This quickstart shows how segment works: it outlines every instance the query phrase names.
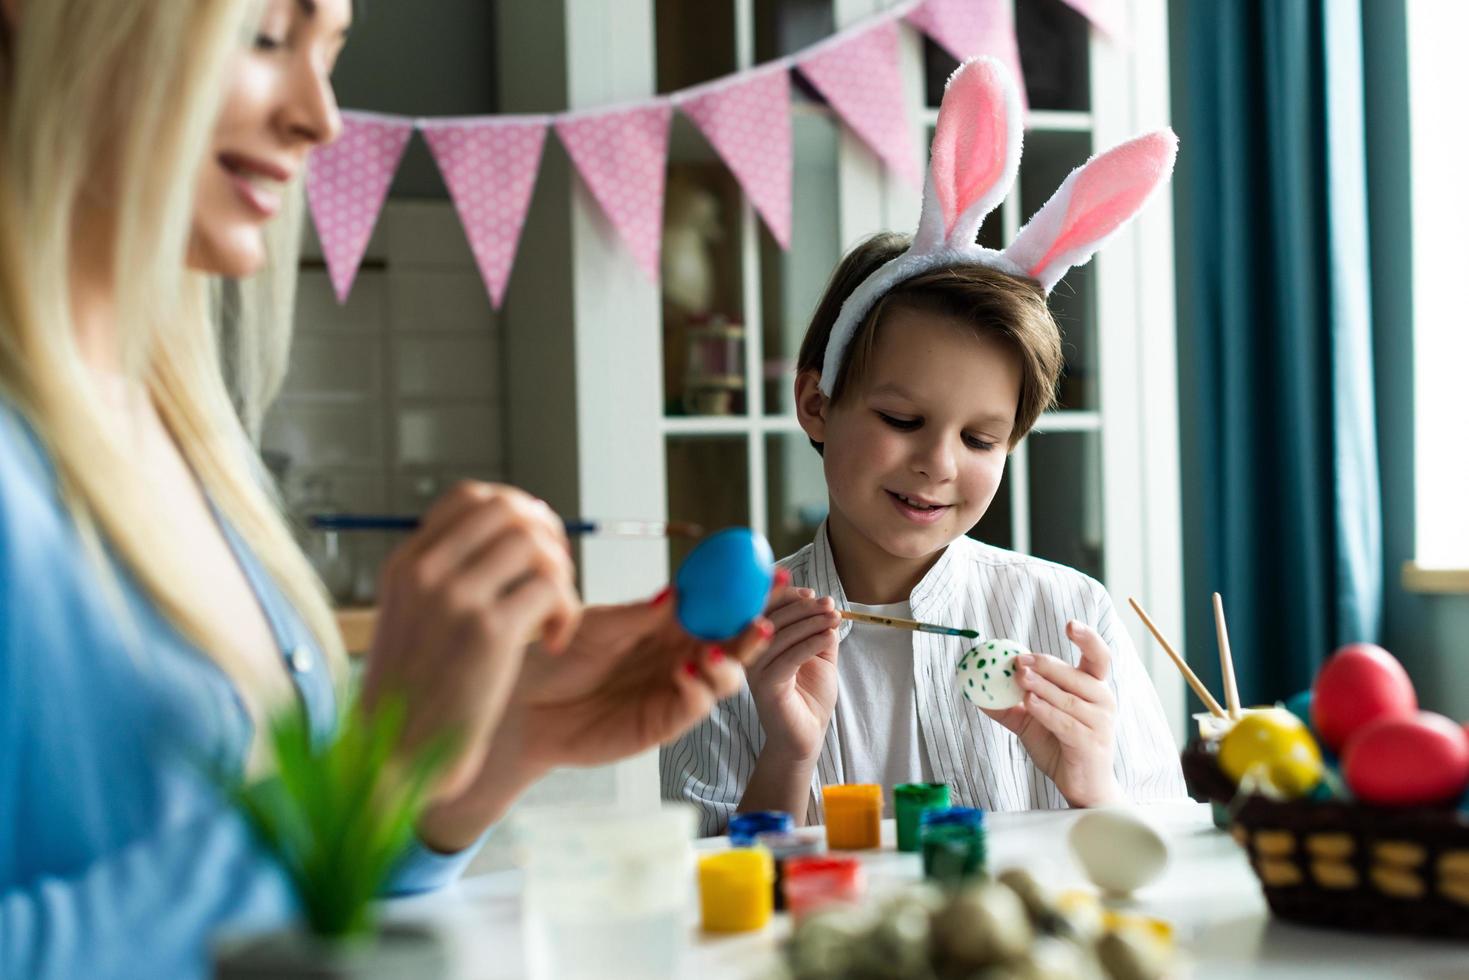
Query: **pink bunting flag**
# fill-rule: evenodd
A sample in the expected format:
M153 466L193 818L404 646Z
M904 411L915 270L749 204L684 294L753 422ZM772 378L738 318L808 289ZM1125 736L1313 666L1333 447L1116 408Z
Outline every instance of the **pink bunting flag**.
M987 55L994 57L1011 70L1014 75L1020 96L1022 111L1029 111L1014 21L1012 0L928 0L906 15L907 22L923 32L961 63L976 56Z
M527 121L510 117L421 122L423 134L445 180L495 309L501 306L535 184L543 148L547 123L541 120Z
M588 187L651 281L658 282L668 135L672 111L671 103L660 102L650 105L604 113L564 115L555 122L556 131Z
M1125 5L1121 0L1064 0L1067 4L1087 18L1092 24L1115 41L1124 42L1128 39L1128 26Z
M390 186L415 125L411 119L343 111L343 132L336 142L313 151L309 161L306 182L308 200L338 302L346 301Z
M890 20L835 43L819 45L812 53L797 60L798 67L848 125L891 169L916 186L922 186L917 147L903 97L904 86L899 67L899 27Z
M681 107L719 153L782 248L789 249L792 217L792 140L789 73L783 65L743 75L736 82L701 92L682 101Z

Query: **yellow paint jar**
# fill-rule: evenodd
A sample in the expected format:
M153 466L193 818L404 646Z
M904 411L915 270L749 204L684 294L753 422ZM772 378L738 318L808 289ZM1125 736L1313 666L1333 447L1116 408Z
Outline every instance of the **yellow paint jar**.
M759 846L716 853L700 859L698 869L702 926L705 931L728 933L753 931L765 927L772 914L775 868L770 852Z
M881 786L874 784L824 785L823 796L828 848L835 850L859 850L874 849L880 846L880 826L883 803Z

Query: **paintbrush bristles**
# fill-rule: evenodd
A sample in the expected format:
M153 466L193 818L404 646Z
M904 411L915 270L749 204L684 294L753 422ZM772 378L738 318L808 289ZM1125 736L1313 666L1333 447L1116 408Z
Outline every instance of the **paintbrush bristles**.
M1229 716L1207 689L1182 658L1163 636L1150 618L1133 597L1127 600L1149 631L1162 647L1192 689L1213 715L1223 718Z
M939 635L956 636L973 639L979 638L978 631L932 624L896 617L888 617L856 612L849 610L841 610L840 615L844 620Z

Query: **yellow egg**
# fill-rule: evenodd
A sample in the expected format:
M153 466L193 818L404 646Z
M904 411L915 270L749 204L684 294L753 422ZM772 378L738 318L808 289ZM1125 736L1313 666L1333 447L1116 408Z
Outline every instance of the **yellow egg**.
M1264 792L1286 798L1297 798L1309 792L1322 778L1323 766L1319 749L1305 724L1288 710L1277 708L1246 713L1221 740L1218 761L1221 768L1237 785L1248 779L1257 782Z

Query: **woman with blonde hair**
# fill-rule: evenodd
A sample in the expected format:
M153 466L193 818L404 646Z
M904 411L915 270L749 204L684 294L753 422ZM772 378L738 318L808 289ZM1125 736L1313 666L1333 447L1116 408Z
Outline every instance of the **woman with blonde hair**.
M263 929L286 922L297 907L282 870L261 852L197 765L242 775L267 771L259 723L284 707L302 705L316 737L330 736L344 692L345 659L324 592L285 526L220 368L222 357L236 368L244 420L256 422L282 374L289 324L270 310L290 295L299 180L308 153L341 129L329 76L353 13L345 0L0 0L0 976L192 976L204 970L206 943L217 931ZM383 572L380 623L365 669L364 705L392 696L406 708L402 753L446 732L463 748L435 791L392 883L396 891L428 889L453 878L516 795L553 765L604 763L675 737L740 685L740 665L763 648L772 629L762 620L721 652L681 634L666 600L582 611L561 524L543 503L510 488L466 483L438 502ZM231 350L222 352L210 308L219 280L245 280L243 284Z

